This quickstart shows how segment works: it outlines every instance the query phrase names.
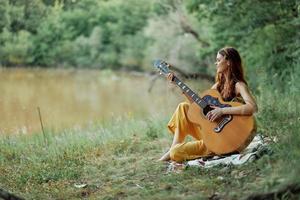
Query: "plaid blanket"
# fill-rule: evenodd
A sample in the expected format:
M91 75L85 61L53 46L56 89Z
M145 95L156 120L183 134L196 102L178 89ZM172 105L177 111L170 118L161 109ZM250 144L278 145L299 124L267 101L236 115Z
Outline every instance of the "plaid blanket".
M167 171L170 172L175 171L179 171L191 166L194 166L204 168L208 168L223 165L221 166L236 165L240 165L244 164L248 162L251 162L259 158L263 155L267 153L271 153L270 148L268 148L268 144L272 141L270 138L257 134L252 141L241 153L237 154L233 154L229 156L215 156L208 158L201 158L193 160L188 161L183 163L170 162Z

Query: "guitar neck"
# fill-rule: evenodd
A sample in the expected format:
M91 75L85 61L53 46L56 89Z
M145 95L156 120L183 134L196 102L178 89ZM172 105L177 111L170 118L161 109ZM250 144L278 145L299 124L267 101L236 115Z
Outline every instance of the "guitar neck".
M206 102L193 91L184 83L178 78L175 76L174 75L173 80L180 89L196 103L203 109L208 105Z

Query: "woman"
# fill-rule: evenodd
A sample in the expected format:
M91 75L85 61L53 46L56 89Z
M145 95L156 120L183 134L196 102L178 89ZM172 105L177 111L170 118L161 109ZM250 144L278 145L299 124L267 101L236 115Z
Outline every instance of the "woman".
M215 109L208 112L206 116L210 121L214 121L223 115L227 114L238 115L251 115L257 111L256 101L248 90L247 83L244 77L241 58L237 50L231 47L226 47L218 51L215 64L217 68L216 77L216 82L212 87L212 89L217 89L225 101L239 100L245 103L242 106L221 108L215 107ZM187 111L192 100L186 95L189 100L189 103L185 102L179 104L171 119L168 124L168 128L173 135L173 141L169 151L162 156L159 160L164 161L172 160L178 162L194 159L201 157L209 156L213 154L206 146L201 137L200 130L197 125L190 122L187 117ZM190 135L196 140L191 142L184 142L186 135ZM170 73L167 78L171 83L174 75Z

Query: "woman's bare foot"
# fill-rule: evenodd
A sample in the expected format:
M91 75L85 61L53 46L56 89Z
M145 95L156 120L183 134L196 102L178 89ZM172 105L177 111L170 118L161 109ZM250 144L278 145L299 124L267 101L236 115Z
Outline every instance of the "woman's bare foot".
M160 161L169 161L170 159L170 150L168 151L159 159L157 160Z

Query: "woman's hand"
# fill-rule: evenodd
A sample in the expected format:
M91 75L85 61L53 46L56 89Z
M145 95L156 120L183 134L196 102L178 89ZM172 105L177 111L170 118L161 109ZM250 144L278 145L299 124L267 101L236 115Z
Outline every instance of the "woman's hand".
M214 107L214 109L208 112L206 116L208 119L208 120L213 121L214 121L220 117L224 114L222 108L217 107L215 106L211 106L213 109Z
M167 80L171 83L173 83L174 74L175 73L171 72L167 75Z

